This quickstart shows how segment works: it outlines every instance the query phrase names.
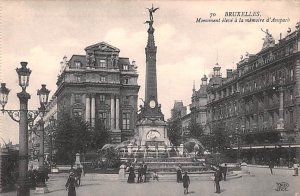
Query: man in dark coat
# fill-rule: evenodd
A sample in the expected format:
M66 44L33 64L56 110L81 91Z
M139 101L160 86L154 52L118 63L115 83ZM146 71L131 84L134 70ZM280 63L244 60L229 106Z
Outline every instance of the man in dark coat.
M226 181L227 169L227 165L226 162L222 168L222 172L224 181Z
M137 183L142 183L143 179L142 181L143 171L142 164L139 164L138 171L138 176Z
M188 188L190 183L190 179L186 171L185 173L182 180L184 189L184 194L188 194Z
M269 166L271 174L272 176L273 174L273 172L274 164L272 160L269 161Z
M220 182L222 178L222 174L220 170L220 166L218 166L214 174L214 180L216 188L216 192L214 193L220 193Z
M79 187L81 183L81 181L82 169L79 164L78 166L77 164L76 175L76 180Z
M147 166L143 160L142 164L143 162L142 167L142 176L143 174L142 178L143 176L143 182L146 182Z

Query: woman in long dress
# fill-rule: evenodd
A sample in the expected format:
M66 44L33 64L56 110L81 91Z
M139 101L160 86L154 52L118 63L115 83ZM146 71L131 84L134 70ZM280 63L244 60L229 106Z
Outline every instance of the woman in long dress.
M134 183L135 182L135 178L136 176L135 175L133 166L131 165L129 169L129 174L127 182L130 183Z
M177 169L177 181L178 183L182 182L182 176L181 165L179 165Z
M68 191L68 196L76 196L76 191L75 187L78 186L77 182L75 178L75 173L71 172L69 177L65 186L66 186L66 188Z

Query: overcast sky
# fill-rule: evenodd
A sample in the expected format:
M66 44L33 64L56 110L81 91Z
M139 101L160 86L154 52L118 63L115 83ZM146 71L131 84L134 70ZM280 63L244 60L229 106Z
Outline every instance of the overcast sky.
M84 47L104 41L120 49L120 56L129 57L131 61L135 60L138 66L140 90L139 97L144 99L145 59L145 49L147 37L147 25L143 24L149 18L147 8L153 4L160 9L154 14L155 39L157 47L158 98L166 119L170 117L170 112L175 100L182 100L186 106L190 103L193 83L195 79L196 89L200 86L201 77L205 74L210 75L213 67L217 61L221 65L223 77L227 68L235 68L240 56L248 52L252 54L260 51L262 47L264 34L260 29L268 29L277 41L281 32L284 37L289 26L294 31L296 22L300 21L300 3L296 1L229 1L223 2L215 1L211 2L203 1L28 1L24 2L18 1L2 1L1 46L0 50L1 60L1 82L7 82L7 87L11 89L6 109L19 109L19 102L15 94L20 91L15 69L20 66L19 62L28 61L28 66L32 71L28 91L31 95L29 102L29 109L37 109L39 104L36 90L40 88L40 84L45 83L51 91L50 97L56 90L56 81L60 67L59 63L65 54L69 59L72 54L84 54ZM211 13L216 13L215 18L224 18L225 12L234 12L243 11L260 12L260 18L279 18L288 19L288 22L280 23L263 22L259 23L196 23L196 18L209 18ZM10 139L14 143L18 143L18 125L6 115L0 114L0 135L7 143Z

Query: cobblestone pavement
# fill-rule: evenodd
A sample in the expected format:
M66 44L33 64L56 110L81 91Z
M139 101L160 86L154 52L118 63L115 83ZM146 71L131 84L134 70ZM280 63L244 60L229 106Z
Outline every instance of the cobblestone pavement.
M292 176L293 172L292 170L282 169L274 169L275 175L271 175L269 168L262 168L250 167L249 170L252 175L250 176L244 176L240 178L231 179L226 181L221 181L221 193L219 194L214 193L214 182L210 180L192 179L188 195L210 196L214 195L235 196L291 196L298 195L295 193L300 193L300 176ZM121 181L115 178L116 176L98 176L90 174L82 178L82 186L76 189L77 193L77 196L151 196L175 196L184 195L182 184L177 183L173 180L156 182L157 181L150 181L149 183L137 184L127 184L125 180ZM67 192L64 187L67 177L66 175L53 175L48 183L50 193L44 194L47 196L67 196ZM285 182L289 184L287 191L276 191L277 185L280 182ZM12 196L17 194L14 191L9 193L5 193L1 196ZM32 189L31 195L36 195Z

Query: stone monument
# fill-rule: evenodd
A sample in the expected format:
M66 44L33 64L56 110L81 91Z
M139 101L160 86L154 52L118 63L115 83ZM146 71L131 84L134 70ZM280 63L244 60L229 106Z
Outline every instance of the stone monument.
M143 146L156 146L156 148L163 146L170 146L170 142L167 135L166 122L164 119L164 116L161 111L161 106L158 101L157 90L157 83L156 62L156 58L157 48L155 45L154 37L154 33L155 29L153 27L154 20L153 19L153 13L159 8L154 8L152 4L152 8L147 8L149 11L149 20L144 23L149 25L148 31L148 36L147 45L145 49L146 59L146 69L145 92L145 96L144 105L140 105L140 113L138 114L137 131L137 139L138 145Z

